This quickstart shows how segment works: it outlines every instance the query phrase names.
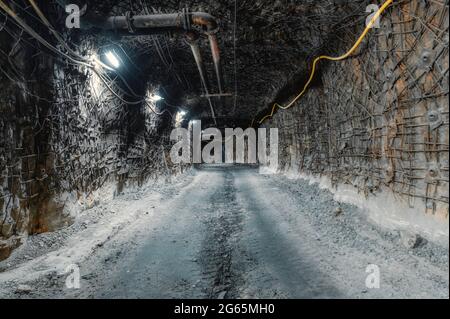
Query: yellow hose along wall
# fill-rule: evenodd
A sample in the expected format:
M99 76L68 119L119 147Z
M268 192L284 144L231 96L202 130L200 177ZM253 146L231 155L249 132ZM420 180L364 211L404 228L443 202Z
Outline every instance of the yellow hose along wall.
M295 101L289 111L279 112L265 122L265 126L280 128L280 155L284 170L292 170L317 176L328 176L334 185L352 185L360 194L368 196L378 195L383 191L393 195L401 203L448 223L449 151L448 78L448 8L443 1L424 2L412 0L395 4L388 9L381 20L381 28L372 30L366 39L368 45L355 57L327 65L321 76L323 86L311 88L301 99ZM339 50L343 51L355 42L349 34Z
M274 104L272 108L271 113L259 120L259 124L265 123L263 122L272 117L277 108L285 110L293 106L307 91L313 80L316 73L318 62L322 60L339 61L346 59L352 55L358 49L365 38L370 31L376 24L376 23L381 17L381 16L385 11L393 2L393 0L387 0L374 15L367 25L363 32L352 47L344 54L338 57L334 57L322 55L314 59L311 70L308 80L304 86L302 91L287 105L283 106L277 103Z

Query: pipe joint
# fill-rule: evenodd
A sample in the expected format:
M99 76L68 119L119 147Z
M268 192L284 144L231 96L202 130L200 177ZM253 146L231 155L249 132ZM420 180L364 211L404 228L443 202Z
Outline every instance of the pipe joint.
M192 25L193 24L204 28L206 33L209 34L214 34L218 32L219 31L219 27L216 19L211 15L207 13L203 12L196 12L191 14Z

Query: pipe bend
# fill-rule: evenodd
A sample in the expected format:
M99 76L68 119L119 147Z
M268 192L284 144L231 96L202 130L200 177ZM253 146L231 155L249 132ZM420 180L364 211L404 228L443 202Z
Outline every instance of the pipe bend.
M219 27L216 18L209 14L204 12L194 12L192 13L191 14L191 18L192 22L194 25L206 27L208 33L215 33L218 31Z

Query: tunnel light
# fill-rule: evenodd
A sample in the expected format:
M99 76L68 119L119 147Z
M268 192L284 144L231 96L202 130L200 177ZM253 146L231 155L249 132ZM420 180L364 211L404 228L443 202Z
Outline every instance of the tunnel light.
M150 100L153 102L157 102L163 100L163 98L157 94L154 94L154 93L150 95Z
M118 68L120 66L120 62L118 58L112 51L108 51L105 55L107 59L111 66L115 67L113 68Z
M175 120L176 120L176 126L178 127L184 122L185 118L185 117L187 114L187 112L183 110L181 110L177 112Z

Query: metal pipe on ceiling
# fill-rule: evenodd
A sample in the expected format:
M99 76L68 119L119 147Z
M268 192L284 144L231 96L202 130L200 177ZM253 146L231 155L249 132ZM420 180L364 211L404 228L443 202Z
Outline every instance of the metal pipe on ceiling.
M218 25L216 19L210 14L202 12L191 12L184 10L179 13L140 15L134 15L130 12L122 16L113 16L104 18L87 14L82 19L88 23L84 24L86 28L96 28L118 32L122 35L133 35L138 32L148 32L148 34L170 31L175 32L186 32L193 31L193 26L202 27L206 33L215 33L218 29Z
M139 35L147 33L174 32L189 32L193 31L193 26L202 27L208 37L211 49L218 86L220 95L223 93L223 82L221 61L220 50L216 34L218 30L218 24L215 18L210 14L202 12L189 12L185 10L180 13L165 14L137 15L128 14L124 16L117 16L109 17L103 20L95 20L90 19L89 23L98 28L119 32L125 31L125 35Z
M212 113L214 119L216 119L213 104L211 97L207 78L198 44L198 34L195 27L200 27L207 36L210 44L218 86L219 94L223 95L223 81L220 51L216 34L218 30L218 24L215 18L210 14L203 12L190 12L186 9L179 13L163 14L141 15L134 15L130 12L123 16L115 16L104 18L96 16L87 15L83 18L87 23L88 28L95 28L112 31L118 34L131 36L160 33L165 32L182 32L186 34L198 68L200 76Z
M111 31L121 35L135 36L139 35L154 34L166 32L185 32L194 56L207 99L215 122L216 118L207 79L201 54L197 41L199 37L195 27L200 27L208 37L211 49L218 86L219 92L218 96L223 97L223 81L220 51L216 35L219 28L217 21L212 15L204 12L189 12L188 8L179 13L161 14L134 15L130 12L122 16L103 17L86 10L87 3L82 1L77 1L83 5L81 29L90 29L94 28ZM64 8L71 2L67 0L57 0L58 4Z
M220 51L218 43L217 38L214 34L209 33L208 36L212 53L213 60L218 84L219 92L221 94L223 94L223 80L222 76Z
M216 117L212 100L210 94L208 81L206 73L204 67L204 65L200 49L198 42L199 37L197 33L191 32L186 34L187 41L190 46L197 66L200 76L201 82L205 92L211 110L212 116L214 120L216 125L217 125Z

